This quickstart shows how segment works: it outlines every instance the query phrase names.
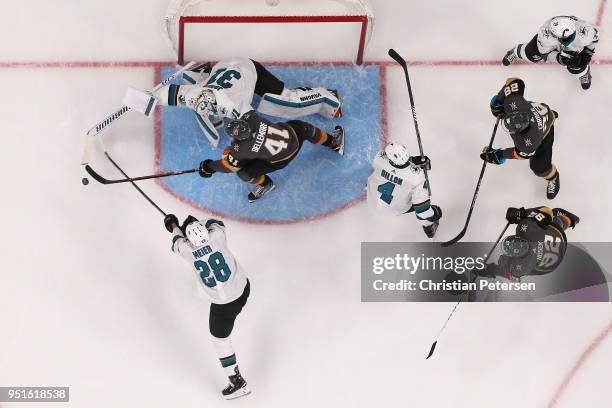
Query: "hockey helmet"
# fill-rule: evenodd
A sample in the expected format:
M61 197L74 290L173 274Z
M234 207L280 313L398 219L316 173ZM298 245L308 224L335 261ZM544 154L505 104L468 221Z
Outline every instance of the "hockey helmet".
M407 149L404 145L397 143L389 143L384 150L385 154L391 165L395 167L400 168L406 167L409 161L410 157L409 153Z
M187 238L193 246L198 247L204 245L210 238L209 233L206 227L202 222L198 221L194 221L187 225L185 230Z
M248 122L244 120L240 119L234 119L229 122L226 126L226 132L228 136L239 141L246 140L250 138L252 133Z
M575 39L576 33L576 22L575 18L568 16L559 16L555 17L550 21L549 28L550 33L556 38L564 45L568 45Z
M534 120L533 116L531 113L523 111L514 111L516 112L511 112L505 115L502 120L502 126L507 132L511 134L520 133L526 131Z
M510 257L517 257L519 258L524 256L528 253L529 249L529 243L526 239L521 237L517 235L513 235L505 238L502 243L503 252Z

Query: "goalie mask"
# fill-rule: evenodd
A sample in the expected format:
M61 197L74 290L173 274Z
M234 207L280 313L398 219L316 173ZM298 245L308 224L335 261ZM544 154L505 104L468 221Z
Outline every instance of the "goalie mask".
M210 238L209 233L207 229L203 223L199 221L195 221L188 224L185 230L187 238L191 244L195 247L199 247L205 244Z
M575 39L576 35L576 28L575 19L571 17L567 16L559 16L552 19L549 26L549 30L552 35L560 41L563 45L568 46Z
M391 165L397 168L403 168L407 166L409 161L410 157L409 153L407 149L404 145L397 143L389 143L384 150L385 154Z
M520 258L524 256L528 253L529 249L529 242L524 238L520 237L516 235L505 237L502 243L502 247L505 254L510 257L516 257Z
M512 134L525 132L530 126L534 119L531 113L518 111L516 112L512 112L505 115L502 120L502 126L508 133Z
M240 119L236 119L229 122L226 126L226 132L228 136L236 140L241 141L249 139L251 136L251 130L248 122Z

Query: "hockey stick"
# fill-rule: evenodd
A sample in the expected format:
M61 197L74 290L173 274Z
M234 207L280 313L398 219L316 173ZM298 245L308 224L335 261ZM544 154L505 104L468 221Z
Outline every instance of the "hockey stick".
M426 358L429 359L433 354L436 348L439 336L441 335L444 330L460 304L464 299L464 297L467 292L466 292L461 295L459 301L455 305L444 324L443 324L430 348L430 350ZM487 261L488 261L494 250L510 225L510 223L508 222L492 247L484 261L485 265Z
M83 165L87 165L89 162L91 154L91 148L93 144L94 137L111 124L131 110L131 108L124 105L87 131L85 145L81 163ZM169 76L151 90L151 92L155 92L176 78L185 71L193 67L196 63L192 61L184 66L179 70Z
M408 91L411 107L412 113L420 154L422 156L424 155L418 124L414 101L406 61L393 49L389 49L388 54L393 59L403 68L407 85ZM428 192L431 197L431 190L430 183L428 177L427 169L423 168L427 185Z
M185 174L193 173L198 171L198 169L191 169L172 172L161 173L145 176L136 177L132 178L116 179L110 180L103 177L94 170L88 165L85 165L85 169L90 176L97 181L102 184L112 184L128 182L151 179L167 177Z
M458 235L449 241L440 244L443 247L447 247L454 244L463 238L467 230L469 224L479 191L487 163L486 161L483 161L480 174L478 180L473 197L467 217L463 228ZM491 148L495 137L500 119L498 118L495 123L493 131L488 148Z
M125 173L121 167L115 162L107 151L102 139L102 137L97 138L104 153L104 154L113 165L116 168L121 172L124 176L143 197L153 206L165 217L167 214L138 186L136 184L134 181L130 180L129 176Z

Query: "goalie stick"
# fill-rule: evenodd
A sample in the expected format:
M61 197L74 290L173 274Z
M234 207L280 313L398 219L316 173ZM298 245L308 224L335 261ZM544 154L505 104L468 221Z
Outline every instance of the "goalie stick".
M91 149L96 136L106 128L131 110L131 108L127 106L123 106L108 116L100 122L88 130L86 134L86 138L84 150L81 162L82 165L87 165L89 162L91 154ZM190 62L155 86L150 92L155 92L176 78L185 71L188 70L196 64L195 62Z
M449 241L440 244L443 247L447 247L452 245L456 243L463 238L467 230L476 201L487 164L487 162L483 161L480 174L475 190L466 221L463 228L458 235ZM495 124L488 148L491 149L497 130L500 119L498 118L495 123Z
M430 350L426 358L429 359L433 354L436 348L439 336L440 336L446 327L448 323L456 311L459 305L462 303L467 292L464 292L460 297L459 301L455 305L444 324L443 324L430 348ZM489 259L496 247L508 228L511 222L508 222L492 247L484 261L485 265Z
M143 180L167 177L185 174L193 173L198 171L198 169L191 169L172 172L167 172L144 176L136 177L131 178L126 176L126 178L122 179L116 179L110 180L103 177L92 168L88 165L85 165L85 169L90 176L97 181L102 184L113 184ZM105 155L112 161L105 151Z
M393 49L389 49L388 54L393 59L403 68L407 85L413 119L420 153L421 156L423 156L423 149L419 130L414 101L406 61ZM431 189L427 171L427 169L423 169L427 185L428 193L431 197Z

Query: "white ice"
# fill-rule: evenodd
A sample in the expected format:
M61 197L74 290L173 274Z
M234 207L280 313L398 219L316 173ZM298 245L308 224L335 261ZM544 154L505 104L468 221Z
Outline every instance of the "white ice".
M166 4L164 0L31 1L2 4L0 79L3 91L0 166L2 222L0 289L0 385L71 386L71 403L54 406L90 407L225 407L219 393L226 380L208 338L208 303L200 297L189 268L169 251L170 241L157 212L128 185L82 187L80 161L84 131L118 106L126 86L149 88L154 80L151 68L122 68L11 66L16 62L172 61L173 56L161 40L160 27ZM440 339L436 355L426 362L424 356L453 304L369 304L360 302L360 241L423 241L423 233L411 215L401 222L373 218L363 203L338 214L309 224L258 226L228 221L230 245L250 276L253 291L233 336L239 363L254 393L232 404L253 407L545 407L561 388L555 407L611 407L612 339L604 338L562 388L581 355L611 322L611 304L463 304ZM527 96L559 110L554 156L562 175L562 190L554 205L574 210L583 221L568 237L577 241L610 241L610 113L612 81L610 17L603 14L603 37L596 57L609 63L593 66L593 88L586 93L559 66L418 66L410 67L424 147L434 163L431 178L434 200L446 210L437 236L447 240L461 228L480 166L476 153L488 141L493 124L487 103L508 75L520 75L527 83ZM377 22L367 59L387 61L386 50L392 46L412 61L499 60L514 43L527 41L546 17L567 12L595 22L600 1L448 1L428 2L375 0ZM488 168L467 240L493 240L502 226L505 206L546 204L543 183L532 176L524 163L509 163L500 168ZM128 173L145 174L153 169L153 122L135 114L108 130L105 143ZM402 71L394 66L388 72L389 137L416 146ZM141 185L162 208L183 216L194 211L151 183ZM496 145L507 146L511 140L500 130ZM115 174L101 159L100 172ZM31 405L0 403L2 407Z

